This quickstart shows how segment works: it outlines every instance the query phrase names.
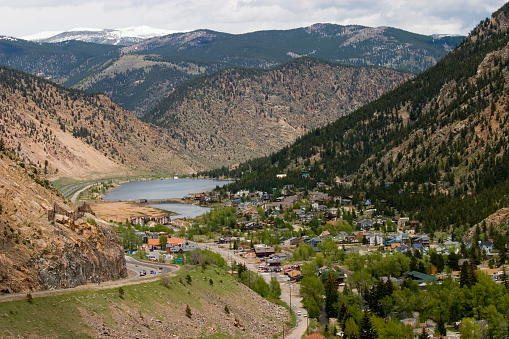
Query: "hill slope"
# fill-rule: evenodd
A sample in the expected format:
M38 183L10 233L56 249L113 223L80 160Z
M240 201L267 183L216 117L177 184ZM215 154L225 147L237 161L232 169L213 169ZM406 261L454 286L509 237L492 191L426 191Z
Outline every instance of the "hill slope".
M449 231L453 228L465 230L502 207L508 206L509 172L509 154L507 150L509 130L509 50L507 46L509 39L509 5L505 5L473 30L464 42L432 68L348 116L300 139L297 143L270 157L256 160L241 166L235 172L215 171L215 175L227 173L240 176L242 172L256 171L237 185L244 187L257 186L266 189L299 182L310 187L321 181L333 186L332 193L348 195L355 191L355 204L367 197L374 201L379 211L391 213L392 209L410 213L411 217L421 221L427 231L439 229ZM300 168L309 170L316 181L305 181L297 175ZM286 171L289 175L283 180L276 180L276 174Z
M190 161L184 160L173 151L170 145L172 141L163 131L140 121L132 113L121 108L103 95L90 95L74 90L68 90L42 79L14 70L0 68L0 100L1 138L7 147L16 150L16 153L26 161L34 164L52 179L59 177L86 178L101 176L126 174L143 171L176 172L191 172Z
M49 338L137 338L243 338L264 339L279 336L284 328L289 329L289 318L287 310L262 298L246 286L238 282L221 268L211 267L204 269L190 270L182 269L178 277L165 277L167 288L161 280L122 287L123 295L119 296L119 288L96 291L77 291L61 296L34 298L32 304L24 300L13 302L6 302L1 304L4 316L0 318L0 337L5 338L26 337ZM179 279L183 279L188 273L192 282L179 283ZM192 313L186 317L186 304Z
M69 210L73 209L65 205L63 199L41 174L39 170L21 161L0 142L0 294L6 293L25 292L44 289L65 288L92 282L110 280L126 276L124 253L116 234L111 228L96 221L92 222L93 215L88 215L88 220L81 219L74 222L59 216L54 224L48 221L48 211L56 203Z
M308 58L296 60L270 70L238 69L227 69L210 76L197 79L190 83L179 88L143 118L164 128L183 144L186 152L209 168L229 164L235 164L257 156L262 156L288 145L305 133L331 122L381 95L411 77L411 75L381 68L359 67L347 67Z

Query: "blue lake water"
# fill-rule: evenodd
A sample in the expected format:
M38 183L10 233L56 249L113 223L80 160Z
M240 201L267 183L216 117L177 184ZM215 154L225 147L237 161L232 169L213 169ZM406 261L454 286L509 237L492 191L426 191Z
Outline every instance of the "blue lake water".
M164 199L181 198L188 194L206 192L210 191L218 186L221 187L233 181L225 181L205 179L168 179L166 180L156 180L136 181L123 183L114 189L106 193L102 200L113 202L118 201L127 201L143 199Z
M188 194L206 192L210 191L218 186L221 187L233 181L225 181L206 179L168 179L166 180L156 180L136 181L123 183L114 189L106 193L102 200L113 202L120 201L130 201L142 199L168 199L181 198ZM176 212L178 215L171 218L193 218L203 214L210 210L210 208L193 205L176 203L162 203L158 204L152 204L149 206Z

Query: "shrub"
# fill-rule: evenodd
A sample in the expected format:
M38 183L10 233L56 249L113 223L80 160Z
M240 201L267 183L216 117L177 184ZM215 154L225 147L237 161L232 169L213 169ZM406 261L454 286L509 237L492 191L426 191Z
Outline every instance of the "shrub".
M192 314L190 307L187 305L186 306L186 316L189 318L191 318Z

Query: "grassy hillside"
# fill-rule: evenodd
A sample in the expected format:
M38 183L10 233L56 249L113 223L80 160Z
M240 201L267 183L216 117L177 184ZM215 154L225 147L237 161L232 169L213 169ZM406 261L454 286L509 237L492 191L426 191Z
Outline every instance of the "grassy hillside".
M73 292L65 295L50 297L35 298L31 301L27 300L0 303L0 336L4 338L14 337L71 338L92 338L107 336L114 338L137 337L192 338L269 338L274 334L280 332L284 323L290 320L287 311L261 298L221 269L211 267L205 270L199 269L181 269L177 276L158 281L105 290ZM186 308L188 304L192 314L187 317ZM187 283L186 275L191 276L191 284Z

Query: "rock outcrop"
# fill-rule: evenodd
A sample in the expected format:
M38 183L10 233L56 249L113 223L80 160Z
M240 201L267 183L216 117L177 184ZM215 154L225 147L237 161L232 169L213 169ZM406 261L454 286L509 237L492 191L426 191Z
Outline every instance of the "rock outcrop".
M0 293L18 293L38 290L73 287L78 285L121 278L127 275L124 254L117 235L107 224L88 214L77 220L57 215L54 221L49 221L48 212L55 202L70 209L60 195L34 167L21 161L0 143Z

